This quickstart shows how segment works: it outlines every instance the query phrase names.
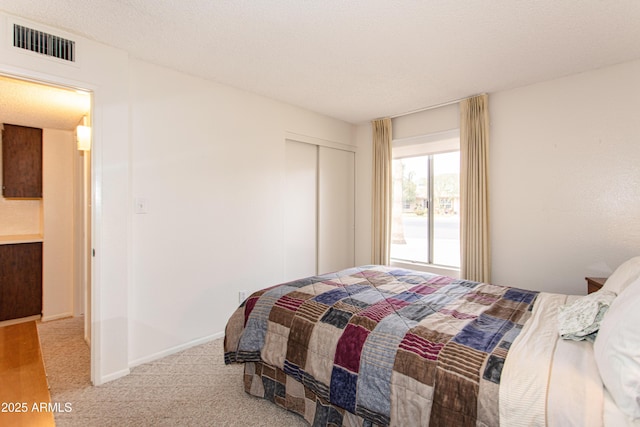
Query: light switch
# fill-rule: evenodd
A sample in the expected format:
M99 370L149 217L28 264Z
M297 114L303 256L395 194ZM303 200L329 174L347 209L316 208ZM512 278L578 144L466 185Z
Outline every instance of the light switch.
M148 201L146 198L142 197L136 197L134 200L134 210L136 214L147 214L148 212Z

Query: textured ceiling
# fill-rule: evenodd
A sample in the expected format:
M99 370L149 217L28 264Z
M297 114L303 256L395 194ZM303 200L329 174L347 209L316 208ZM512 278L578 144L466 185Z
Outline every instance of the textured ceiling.
M331 0L313 1L279 0L190 1L160 0L0 0L0 10L126 50L131 56L253 92L355 123L435 105L479 93L503 90L640 58L640 0L403 0Z
M91 99L89 93L81 93L71 90L37 84L5 77L0 75L0 122L25 126L65 130L73 130L90 111Z

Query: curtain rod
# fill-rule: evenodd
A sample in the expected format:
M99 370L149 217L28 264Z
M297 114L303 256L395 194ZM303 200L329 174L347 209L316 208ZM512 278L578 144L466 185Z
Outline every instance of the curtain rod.
M390 119L396 118L425 111L446 106L454 104L466 99L471 98L475 96L485 95L487 93L482 93L478 95L474 95L467 97L459 98L454 100L448 101L443 103L414 110L389 116Z

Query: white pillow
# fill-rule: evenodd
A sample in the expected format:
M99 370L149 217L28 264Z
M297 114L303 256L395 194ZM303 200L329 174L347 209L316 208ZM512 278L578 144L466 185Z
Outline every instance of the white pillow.
M602 288L603 289L611 291L619 295L628 285L636 280L640 275L640 256L633 257L620 265L606 281Z
M623 290L612 303L604 317L594 344L594 356L604 384L618 406L623 413L635 420L640 418L640 279L637 279Z

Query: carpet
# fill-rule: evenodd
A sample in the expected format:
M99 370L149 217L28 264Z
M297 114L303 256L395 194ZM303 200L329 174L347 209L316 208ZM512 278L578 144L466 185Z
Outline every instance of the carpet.
M239 365L224 365L222 338L131 369L130 375L100 386L92 386L90 382L90 357L89 348L83 338L83 317L78 317L37 323L52 401L60 410L55 413L56 426L71 426L93 427L112 426L309 426L303 418L277 407L269 402L250 396L244 392L242 380L243 367Z

